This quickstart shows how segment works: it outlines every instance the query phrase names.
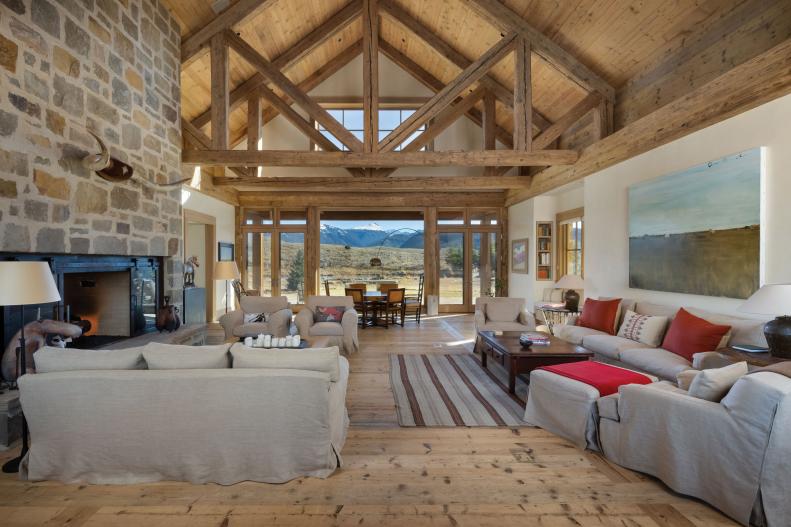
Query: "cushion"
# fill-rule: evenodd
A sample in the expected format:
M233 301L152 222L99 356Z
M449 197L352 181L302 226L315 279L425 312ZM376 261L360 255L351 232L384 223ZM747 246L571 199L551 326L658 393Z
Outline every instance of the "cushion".
M659 348L639 348L633 349L622 350L620 356L620 361L627 365L657 376L667 380L671 380L675 381L679 372L692 368L691 363L683 357L669 351Z
M651 347L658 347L662 341L663 335L668 322L668 317L643 315L638 314L628 309L618 332L618 336L634 341L640 342Z
M289 303L287 297L283 296L276 297L254 296L248 296L244 295L239 300L241 309L246 313L273 313L280 310L289 308Z
M314 309L314 322L340 322L346 309L344 306L316 306Z
M271 313L266 312L258 313L252 313L244 312L244 316L243 320L244 324L255 323L268 323L271 317Z
M582 341L582 346L598 354L610 359L619 360L621 350L628 349L633 349L649 346L618 336L608 335L600 333L596 334L583 336Z
M748 373L748 367L746 362L740 362L720 368L707 369L699 372L693 379L687 393L691 396L709 401L718 402L725 396L738 379Z
M241 337L253 336L254 337L260 334L271 334L269 327L269 322L265 323L254 323L242 324L233 328L232 332L234 336Z
M676 315L667 332L661 347L677 354L691 361L694 354L718 349L723 338L730 330L731 326L713 324L701 318L695 316L681 308Z
M174 345L155 343L150 343L143 348L143 356L150 370L191 369L223 369L229 367L228 356L228 344L209 346Z
M550 290L549 301L552 303L560 303L564 302L564 298L565 290L561 288L552 288Z
M613 335L616 333L621 303L621 299L602 300L586 299L580 318L578 320L577 325L604 332Z
M563 324L555 324L553 327L553 334L561 339L574 344L581 345L584 337L590 335L601 335L605 333L597 330L579 326Z
M343 336L343 329L342 325L338 322L319 322L310 327L310 336Z
M142 348L138 347L115 350L88 350L51 347L43 347L34 353L33 358L36 370L39 373L66 371L93 370L124 370L145 369L145 363L143 359Z
M767 320L752 319L710 312L689 307L688 312L709 322L715 324L732 326L729 341L735 344L749 344L761 347L767 347L766 341L763 328ZM728 345L727 341L721 343L720 347L724 347Z
M678 387L684 391L688 391L691 384L694 379L700 371L693 369L692 369L679 372L676 377Z
M513 322L518 319L521 311L522 305L522 301L510 301L506 300L502 301L498 301L498 299L493 299L485 304L485 312L488 319L494 322Z
M233 368L296 369L323 372L329 374L331 381L335 382L339 380L340 376L339 352L338 347L297 349L256 349L247 347L240 343L236 343L230 349L233 360Z

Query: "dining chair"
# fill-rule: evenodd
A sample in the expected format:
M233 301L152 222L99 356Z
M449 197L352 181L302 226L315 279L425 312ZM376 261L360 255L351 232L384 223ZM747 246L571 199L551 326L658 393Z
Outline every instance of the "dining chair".
M379 307L380 315L384 313L384 318L380 318L385 328L389 327L390 323L396 324L396 316L400 316L400 325L404 327L404 306L405 288L394 288L388 290L386 300L379 302Z
M324 280L324 284L325 292L326 296L331 296L330 289L330 285L329 280Z
M398 284L396 283L380 283L378 287L378 290L382 293L387 293L389 290L398 288Z
M416 323L420 324L422 314L423 300L424 275L422 272L419 276L419 282L417 292L416 294L411 294L405 295L404 302L404 316L414 316Z
M348 285L349 290L350 289L359 289L363 291L364 294L367 290L367 285L364 283L353 283Z
M364 299L364 292L362 289L354 288L345 288L345 296L351 297L354 303L354 309L361 314L360 321L361 327L364 328L368 325L368 320L369 302Z

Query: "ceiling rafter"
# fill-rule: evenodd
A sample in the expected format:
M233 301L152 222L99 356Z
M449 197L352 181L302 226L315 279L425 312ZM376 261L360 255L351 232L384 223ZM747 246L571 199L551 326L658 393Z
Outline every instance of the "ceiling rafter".
M236 186L254 189L261 192L294 191L336 191L340 187L350 191L375 191L385 189L389 191L433 191L439 187L457 190L478 190L525 189L529 183L529 179L519 176L509 176L497 177L456 175L452 176L395 176L376 175L355 178L345 177L317 177L309 178L299 177L265 178L247 177L243 179L237 178L215 178L215 186Z

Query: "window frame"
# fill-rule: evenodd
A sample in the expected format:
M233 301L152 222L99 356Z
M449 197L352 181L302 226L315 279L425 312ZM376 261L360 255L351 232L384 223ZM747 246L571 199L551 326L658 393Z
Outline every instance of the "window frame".
M585 254L584 219L584 208L578 208L558 213L556 216L557 236L557 277L561 278L569 273L569 253L579 253L579 276L584 277L584 258ZM569 250L568 246L570 239L568 225L572 225L577 222L580 222L579 239L579 246Z

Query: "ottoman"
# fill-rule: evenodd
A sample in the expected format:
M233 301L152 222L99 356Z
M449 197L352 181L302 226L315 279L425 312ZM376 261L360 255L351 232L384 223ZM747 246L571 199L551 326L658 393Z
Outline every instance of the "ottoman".
M524 420L530 425L540 427L570 441L579 448L599 451L597 435L598 412L597 401L602 397L617 391L617 387L624 384L635 383L645 384L659 381L658 377L594 361L573 363L573 371L571 364L565 364L540 368L531 372L528 395ZM586 378L594 380L594 384L600 384L605 393L601 394L599 388L589 383ZM565 370L563 374L557 373L553 369L560 371ZM564 375L571 375L578 378L572 378Z

